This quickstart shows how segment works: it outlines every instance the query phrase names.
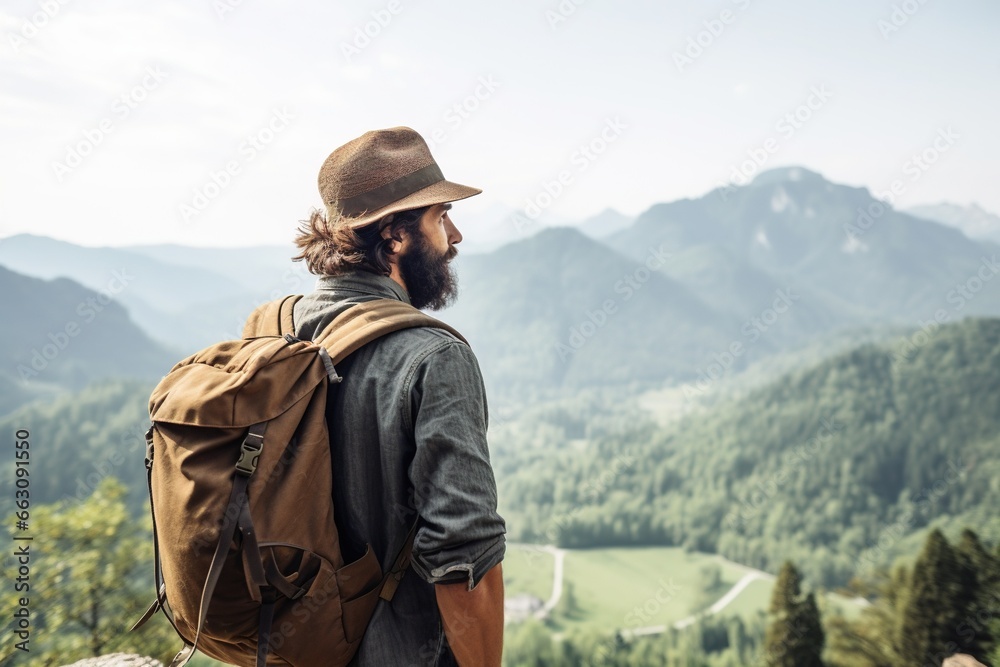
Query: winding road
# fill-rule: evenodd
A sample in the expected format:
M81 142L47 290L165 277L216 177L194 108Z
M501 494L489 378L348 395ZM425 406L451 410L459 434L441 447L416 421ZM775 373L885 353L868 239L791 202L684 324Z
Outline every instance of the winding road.
M540 609L533 614L534 618L541 620L545 619L556 606L561 598L563 589L563 577L565 554L565 550L552 546L547 545L538 549L550 553L554 559L553 584L552 592L549 598Z
M773 580L774 576L761 571L752 570L748 572L739 580L721 597L706 610L679 620L673 623L672 627L676 629L683 629L695 623L700 617L713 615L718 613L731 603L742 591L754 581L759 580ZM659 634L667 630L668 625L661 625L621 630L624 637Z

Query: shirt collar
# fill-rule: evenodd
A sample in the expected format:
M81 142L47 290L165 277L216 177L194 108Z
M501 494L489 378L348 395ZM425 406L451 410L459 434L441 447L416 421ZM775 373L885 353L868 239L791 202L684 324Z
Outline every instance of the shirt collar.
M349 293L352 297L361 294L393 298L410 304L410 299L405 289L389 276L375 274L367 271L355 271L344 275L323 276L318 279L316 286L316 290L326 290L341 293Z

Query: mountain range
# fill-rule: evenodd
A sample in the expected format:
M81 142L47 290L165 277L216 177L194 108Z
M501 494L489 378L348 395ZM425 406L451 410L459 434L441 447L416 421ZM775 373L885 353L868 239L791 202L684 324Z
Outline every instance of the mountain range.
M462 293L456 305L438 314L472 340L491 390L521 396L576 390L585 386L678 384L738 372L754 361L830 340L866 336L879 327L921 327L934 320L953 321L969 315L1000 315L997 247L970 237L957 228L888 208L865 189L839 185L799 166L764 171L746 186L713 190L702 197L655 205L633 220L610 209L576 227L540 227L485 253L461 248L456 263ZM147 337L179 358L218 340L238 336L247 313L265 300L312 290L313 280L288 246L212 249L165 245L91 249L39 236L19 235L0 242L0 265L37 278L68 277L95 291L109 290Z

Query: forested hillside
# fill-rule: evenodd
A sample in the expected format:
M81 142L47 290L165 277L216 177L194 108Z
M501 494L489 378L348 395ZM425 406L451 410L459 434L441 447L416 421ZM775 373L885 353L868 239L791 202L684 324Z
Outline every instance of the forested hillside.
M679 545L722 554L738 562L774 571L786 557L796 561L811 580L831 587L915 547L921 529L935 522L973 527L991 541L1000 536L1000 522L992 509L1000 503L1000 409L1000 319L972 319L912 338L918 345L892 346L865 345L789 375L708 411L694 412L665 427L644 418L633 396L617 393L585 393L557 408L519 414L494 413L491 438L502 506L512 539L575 547L647 544ZM108 382L45 406L25 408L0 421L0 429L29 428L37 447L32 490L40 503L87 495L100 479L112 474L126 482L130 507L140 513L144 496L142 435L147 423L148 383Z
M992 541L1000 534L1000 522L993 508L1000 506L1000 405L1000 319L970 319L885 346L865 345L790 375L710 411L693 413L664 428L647 423L611 429L588 427L588 407L575 414L571 407L534 423L514 422L499 427L493 440L502 501L513 539L556 543L574 547L635 544L685 545L693 549L720 553L739 562L773 571L786 559L794 559L813 582L834 587L914 546L906 537L933 523L973 526Z
M97 380L111 377L156 378L171 366L173 356L154 342L131 321L128 313L117 301L118 293L128 288L126 281L115 281L104 291L94 291L66 278L42 281L0 267L0 292L4 294L5 324L0 330L0 350L5 351L5 363L0 369L0 415L6 414L18 406L36 398L79 389Z
M31 491L33 504L86 499L104 478L115 477L127 486L126 502L135 515L141 514L147 496L144 461L145 446L144 433L148 426L148 399L154 383L118 380L93 385L78 393L61 397L43 405L27 406L0 420L0 433L14 433L20 429L29 430L31 446ZM0 509L13 498L13 476L0 477Z

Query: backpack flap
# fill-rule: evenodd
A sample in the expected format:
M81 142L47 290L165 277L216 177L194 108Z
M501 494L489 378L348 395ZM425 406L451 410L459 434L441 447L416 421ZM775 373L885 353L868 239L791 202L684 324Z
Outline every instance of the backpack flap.
M153 391L148 405L152 422L216 428L247 428L254 424L269 420L283 413L303 397L311 393L327 374L314 346L304 342L290 343L282 338L259 338L251 340L227 341L205 349L178 363Z

